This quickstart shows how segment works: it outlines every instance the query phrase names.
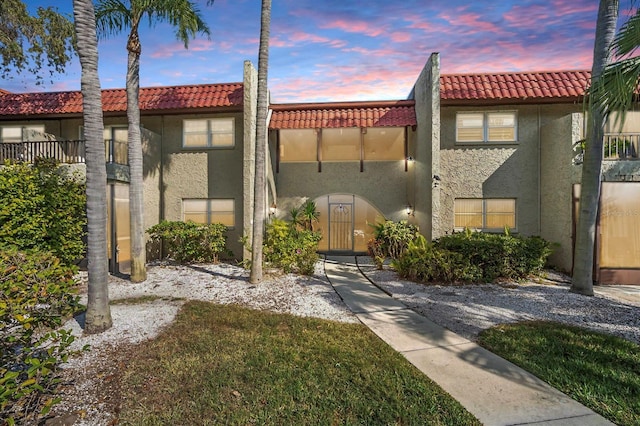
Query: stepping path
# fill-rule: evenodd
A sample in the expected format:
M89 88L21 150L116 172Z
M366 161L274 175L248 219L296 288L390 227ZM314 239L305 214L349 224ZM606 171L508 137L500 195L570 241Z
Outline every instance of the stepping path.
M457 400L485 425L566 425L571 426L614 425L607 420L524 370L416 313L371 283L359 270L353 256L328 256L325 260L326 275L347 306L356 314L360 321L393 348L402 354L415 366Z

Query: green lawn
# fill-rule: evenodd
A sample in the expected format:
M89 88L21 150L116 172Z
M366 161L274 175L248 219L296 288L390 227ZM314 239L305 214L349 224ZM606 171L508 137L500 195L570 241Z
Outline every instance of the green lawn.
M614 336L597 333L580 328L554 323L537 321L497 326L481 333L479 343L491 351L509 360L535 375L618 425L640 425L640 346L636 344Z
M156 339L140 346L135 357L124 373L121 424L140 425L163 424L216 424L375 425L479 425L478 421L457 402L362 325L341 323L251 310L235 306L223 306L199 302L191 302L185 305L174 324Z

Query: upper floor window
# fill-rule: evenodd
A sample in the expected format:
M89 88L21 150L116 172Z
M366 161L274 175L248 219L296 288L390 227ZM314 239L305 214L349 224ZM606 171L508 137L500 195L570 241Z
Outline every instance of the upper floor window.
M45 135L45 129L44 125L16 125L14 126L2 126L0 129L0 142L7 143L15 142L48 140L47 135Z
M214 118L210 119L191 119L183 121L183 147L191 148L214 147L233 147L235 143L234 138L234 118Z
M515 209L516 199L454 199L454 228L458 229L471 228L469 229L500 231L507 227L511 229L516 228L516 213Z
M324 162L365 161L389 161L402 160L406 157L405 152L405 127L381 127L355 128L350 128L296 129L280 129L279 134L279 162L315 162L320 160Z
M456 120L456 142L464 143L491 142L515 142L517 139L517 114L513 111L501 111L499 112L481 112L457 113Z

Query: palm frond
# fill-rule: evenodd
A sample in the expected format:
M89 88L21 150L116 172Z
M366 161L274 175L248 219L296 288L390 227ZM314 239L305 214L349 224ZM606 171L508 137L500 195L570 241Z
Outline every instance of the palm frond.
M614 40L612 46L613 53L616 58L624 58L633 54L640 45L640 10L638 10L635 15L631 16L627 22L621 27Z
M188 48L190 39L195 38L198 33L209 36L211 31L203 19L202 14L198 6L195 2L188 0L158 0L153 2L155 7L148 9L147 16L149 20L149 25L153 27L159 22L166 22L175 28L175 32L176 38L184 43L185 48Z
M640 79L640 57L631 57L619 61L607 66L598 78L593 82L588 92L589 100L607 116L614 112L618 113L615 117L615 124L620 125L624 122L625 114L633 107L633 101L637 99Z
M131 11L121 0L101 0L95 5L96 23L96 28L99 39L106 38L120 33L131 26Z

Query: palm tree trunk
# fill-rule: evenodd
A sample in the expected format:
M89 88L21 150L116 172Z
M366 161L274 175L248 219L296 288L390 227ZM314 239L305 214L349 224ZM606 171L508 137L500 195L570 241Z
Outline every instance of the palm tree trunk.
M108 267L106 230L107 226L106 172L103 133L103 118L100 83L98 73L98 55L94 9L92 0L74 0L73 6L77 39L77 50L82 69L81 84L83 104L84 135L86 142L86 175L88 242L87 252L88 262L88 298L85 327L85 334L98 333L112 327L108 293Z
M129 197L130 201L131 263L131 273L130 278L132 282L141 282L146 280L146 256L144 218L143 161L140 126L139 89L140 43L136 32L132 31L128 44L128 61L126 87L127 97L128 141L128 154L130 177Z
M262 250L265 216L266 194L266 177L267 126L268 102L268 89L267 85L268 69L269 43L271 8L271 0L262 0L261 17L261 26L259 48L258 73L256 137L254 191L253 222L252 259L250 277L250 282L254 284L259 283L262 279Z
M585 147L580 196L580 207L576 235L573 274L571 292L593 296L593 289L594 250L596 231L596 227L600 190L603 149L604 128L606 117L602 109L589 101L587 129L587 138ZM601 0L599 8L595 39L593 63L591 75L591 85L595 84L604 68L611 61L610 47L615 35L619 4L619 0Z

